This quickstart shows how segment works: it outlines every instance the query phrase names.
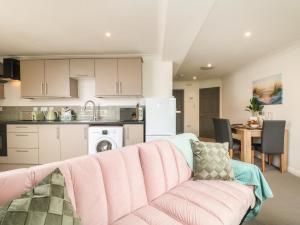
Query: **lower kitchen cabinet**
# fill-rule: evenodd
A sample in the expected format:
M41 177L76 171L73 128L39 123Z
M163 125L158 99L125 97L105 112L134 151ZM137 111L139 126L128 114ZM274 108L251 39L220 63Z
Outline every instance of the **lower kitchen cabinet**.
M15 164L37 164L39 163L38 156L38 149L15 149L12 148L8 149L8 155L6 163Z
M43 164L58 161L60 161L60 132L59 125L40 125L39 128L39 164Z
M32 125L28 124L14 125L7 125L7 136L8 156L4 157L0 157L0 163L11 164L26 164L30 165L37 164L44 164L68 159L88 154L88 125L79 124L62 125L58 124L44 125Z
M45 124L41 125L21 124L11 124L7 126L7 136L8 156L0 157L0 164L21 164L25 165L44 164L68 159L88 154L88 124ZM124 136L124 145L126 146L144 142L144 124L124 124L123 128Z
M124 124L123 128L124 138L124 146L132 145L144 142L144 125L142 124Z
M38 156L39 152L38 151L38 130L36 126L18 125L7 125L7 156L1 158L0 162L8 164L31 164L31 165L39 163Z
M88 153L88 125L60 125L60 138L61 156L61 160L64 160L80 156L85 155Z

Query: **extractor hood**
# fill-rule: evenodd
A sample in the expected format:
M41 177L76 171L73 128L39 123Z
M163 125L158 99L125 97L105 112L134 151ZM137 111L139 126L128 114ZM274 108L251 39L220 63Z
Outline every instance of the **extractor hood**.
M3 63L0 67L0 79L2 82L5 81L16 80L20 80L20 61L16 59L10 58L5 58L3 59ZM2 70L1 69L2 66Z

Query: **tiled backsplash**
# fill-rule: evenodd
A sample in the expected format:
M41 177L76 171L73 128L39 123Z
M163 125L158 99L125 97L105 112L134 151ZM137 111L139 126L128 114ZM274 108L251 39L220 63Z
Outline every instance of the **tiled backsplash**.
M97 106L97 111L98 119L105 120L115 121L116 120L126 120L131 119L131 115L135 108L134 106ZM2 111L0 111L0 120L4 120L8 121L15 120L22 120L22 114L30 114L33 110L34 107L37 107L40 112L42 106L2 106ZM88 106L84 112L82 106L67 106L74 111L77 120L90 120L93 114L92 107ZM55 111L61 112L62 106L47 106L46 108L53 107ZM45 108L43 105L42 108Z

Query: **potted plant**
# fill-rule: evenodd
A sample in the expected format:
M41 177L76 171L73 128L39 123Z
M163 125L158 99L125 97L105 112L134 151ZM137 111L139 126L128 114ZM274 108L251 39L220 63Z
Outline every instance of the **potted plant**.
M254 97L253 96L250 100L250 104L246 107L246 111L247 111L251 112L252 116L251 116L249 121L256 121L261 125L262 125L263 119L262 117L263 111L264 106L260 104L258 100Z

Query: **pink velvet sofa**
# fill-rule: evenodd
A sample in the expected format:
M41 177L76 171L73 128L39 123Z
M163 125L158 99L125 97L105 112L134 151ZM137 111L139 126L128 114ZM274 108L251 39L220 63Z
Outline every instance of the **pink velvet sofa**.
M241 185L235 182L215 181L191 181L191 171L182 155L168 141L157 141L123 148L119 151L115 150L93 155L85 156L65 161L38 166L26 169L21 169L0 173L0 205L18 196L32 187L55 168L59 167L64 175L71 200L84 225L105 225L109 224L118 225L169 225L173 224L206 225L238 225L251 205L256 201L251 187Z

